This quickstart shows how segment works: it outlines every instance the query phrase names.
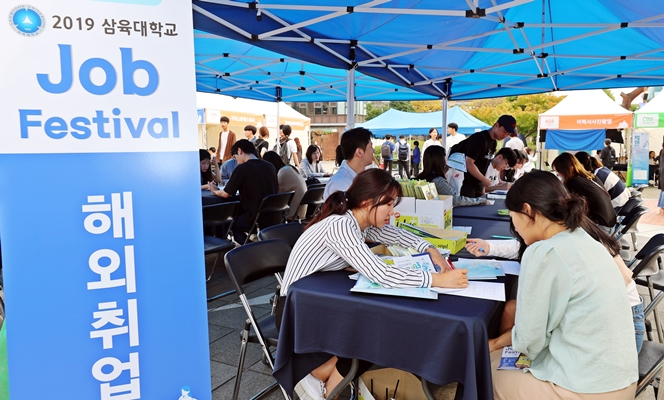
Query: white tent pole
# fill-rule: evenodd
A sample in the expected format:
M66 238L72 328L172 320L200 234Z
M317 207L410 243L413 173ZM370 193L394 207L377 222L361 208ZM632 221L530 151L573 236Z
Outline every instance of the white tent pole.
M346 97L347 105L346 109L347 113L347 118L346 131L354 128L355 123L354 119L355 115L355 74L354 76L355 69L351 67L351 69L347 71L347 99Z
M442 101L442 117L441 142L443 147L446 147L447 128L448 120L447 122L448 116L448 98L443 96Z

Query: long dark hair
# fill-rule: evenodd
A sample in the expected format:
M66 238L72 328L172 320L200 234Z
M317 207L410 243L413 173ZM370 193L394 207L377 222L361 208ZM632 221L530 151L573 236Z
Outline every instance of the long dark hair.
M395 201L395 205L398 203L402 195L402 190L400 185L388 172L381 169L373 168L362 172L356 176L348 190L346 192L338 191L334 192L326 200L321 210L311 221L305 229L333 214L339 215L343 215L350 209L360 208L367 200L371 206L370 210L374 210L379 206Z
M285 164L281 158L276 152L272 151L269 151L264 154L263 159L264 160L270 163L274 166L277 173L278 175L279 170L284 167L287 166L291 167L297 171L293 166Z
M340 166L344 160L344 156L343 154L341 145L338 145L335 150L335 164L338 166Z
M594 174L588 172L575 156L570 153L562 153L552 161L552 168L562 176L565 184L572 178L579 176L590 180L594 180Z
M421 173L416 176L416 179L423 179L429 182L438 177L445 177L448 167L446 163L446 151L444 147L440 146L430 146L424 151L423 168Z
M314 153L319 150L318 146L314 145L310 145L307 149L306 153L305 154L306 158L310 164L313 164L312 156L313 154ZM319 160L320 162L320 157Z
M203 185L213 180L212 168L211 164L210 167L205 172L201 171L201 184ZM206 159L210 160L211 158L210 154L207 150L203 149L199 149L199 162L204 160Z
M584 198L568 192L560 181L551 173L537 170L533 170L516 181L507 193L505 204L510 211L521 213L534 220L534 216L523 213L524 204L529 204L532 210L539 213L550 221L561 224L573 231L578 228L582 228L594 239L604 245L613 257L620 253L620 246L618 242L601 229L587 217L588 208ZM519 256L520 260L527 246L525 242L510 222L512 232L520 243Z

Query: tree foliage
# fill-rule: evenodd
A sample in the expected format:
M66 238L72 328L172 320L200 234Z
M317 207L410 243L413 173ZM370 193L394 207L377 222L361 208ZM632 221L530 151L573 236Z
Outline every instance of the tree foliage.
M417 112L410 101L390 101L389 104L389 108L390 108L405 112Z
M548 110L560 102L565 96L556 96L549 94L533 94L535 95L513 96L502 98L498 98L475 100L469 102L461 105L464 110L468 112L476 118L484 122L488 125L493 125L502 114L510 114L516 118L518 131L526 137L532 136L536 136L537 132L538 115L543 112Z
M371 103L367 103L366 108L366 116L365 120L368 121L378 116L383 113L389 109L389 106L376 106Z
M413 101L411 102L415 110L420 113L433 112L442 110L442 102L439 100L429 100L427 101Z

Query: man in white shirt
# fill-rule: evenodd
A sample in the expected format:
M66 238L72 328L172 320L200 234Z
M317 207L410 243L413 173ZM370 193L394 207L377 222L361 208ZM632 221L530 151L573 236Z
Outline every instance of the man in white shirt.
M232 146L236 143L236 137L235 133L229 130L228 126L229 122L229 118L225 116L220 117L221 131L219 137L219 143L217 149L216 157L220 164L232 158L231 151Z
M446 146L445 144L446 151L446 155L449 156L451 147L467 138L466 136L457 132L458 128L458 124L452 122L448 124L447 130L448 134L446 138Z
M516 132L510 135L510 139L506 142L505 146L514 150L524 150L524 144L522 140L518 137Z
M292 132L292 128L288 125L281 125L280 128L280 137L279 141L275 146L274 151L278 153L282 158L285 164L294 166L298 170L300 161L297 156L297 146L294 141L289 138ZM282 146L286 146L288 147L282 150Z
M349 188L357 174L365 170L366 167L373 163L373 148L371 140L373 134L368 130L364 128L354 128L342 134L340 145L344 156L344 160L339 169L330 179L327 184L324 192L323 199L326 200L328 196L337 191L345 191Z
M491 192L495 190L506 190L510 188L511 184L500 179L500 171L506 170L515 166L517 159L516 155L512 149L505 147L499 150L489 164L485 176L491 183L489 187L485 188L485 192Z

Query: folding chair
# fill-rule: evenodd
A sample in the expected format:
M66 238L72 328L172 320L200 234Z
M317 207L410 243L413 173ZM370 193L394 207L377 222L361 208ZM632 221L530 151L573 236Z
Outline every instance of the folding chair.
M633 272L634 279L637 285L643 286L648 288L651 301L644 310L645 317L654 311L654 318L658 336L660 342L664 342L664 333L660 324L658 313L656 307L664 298L664 271L661 270L661 260L660 255L664 250L664 234L657 234L650 239L646 244L627 265ZM655 289L659 291L655 296ZM637 265L635 261L639 261Z
M259 232L258 237L260 241L264 241L274 239L280 239L288 243L291 248L294 247L296 242L304 231L304 225L294 222L295 223L290 223L275 225L262 230Z
M639 379L637 384L636 397L652 383L660 372L664 363L664 344L648 341L644 341L643 346L638 356ZM655 398L658 398L658 387L653 386Z
M309 187L305 193L301 201L295 214L297 217L300 208L306 205L307 207L307 211L305 216L304 221L309 221L317 213L324 202L323 197L325 188L323 187L315 188ZM299 219L300 224L304 220Z
M235 247L235 243L227 238L228 233L239 208L239 202L226 202L202 207L204 229L214 233L210 235L204 234L204 255L216 254L215 259L210 271L206 271L206 281L210 281L216 268L220 256L224 254ZM208 302L234 293L236 291L228 291L208 298ZM225 234L217 234L222 237L214 236L215 229L218 232L225 230Z
M283 223L285 219L285 213L290 209L289 204L295 192L291 191L266 196L262 201L257 214L245 240L244 245L248 242L255 228L257 232L261 229L271 226Z
M313 183L315 184L308 185L308 189L321 188L325 189L324 188L326 187L326 183Z
M627 233L631 234L632 243L634 251L637 251L637 243L636 234L638 231L638 223L641 217L646 214L649 210L642 206L638 205L633 208L629 212L616 226L613 236L618 240Z
M246 353L247 343L260 343L264 357L271 369L274 369L274 358L268 347L276 347L278 342L278 333L275 323L275 316L271 314L259 320L255 317L244 290L244 286L267 276L283 272L286 266L291 249L289 245L282 240L274 239L247 244L232 250L225 255L225 262L228 273L246 313L248 318L241 333L241 351L232 400L237 400ZM274 382L252 398L258 398L272 390L278 383ZM284 398L288 400L289 397L283 388L281 388Z
M643 201L640 197L632 196L623 206L617 213L619 217L621 216L623 217L627 215L633 208L643 203ZM640 192L636 191L634 192L638 193Z

